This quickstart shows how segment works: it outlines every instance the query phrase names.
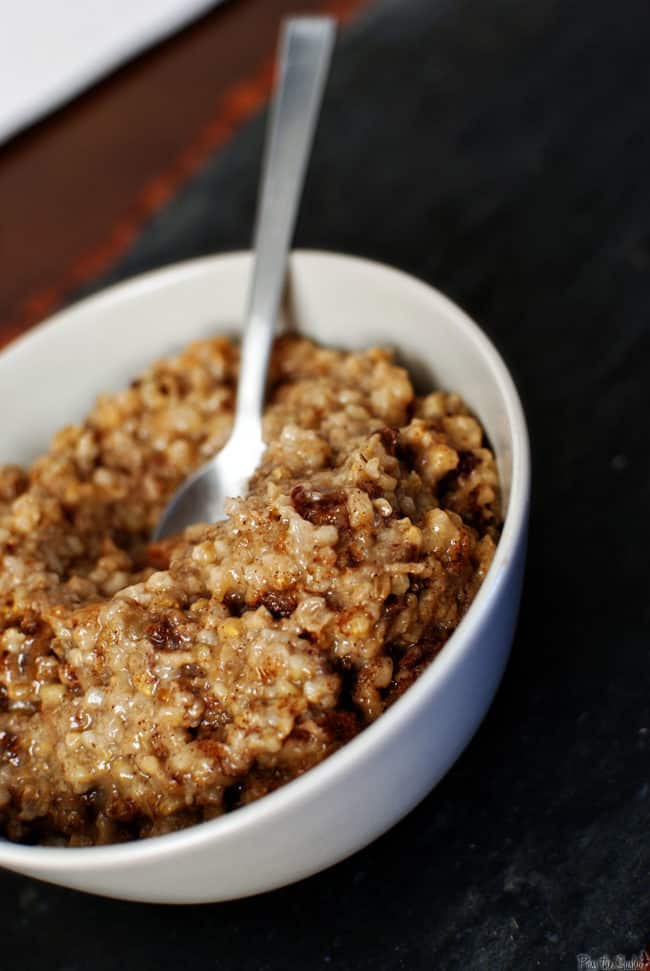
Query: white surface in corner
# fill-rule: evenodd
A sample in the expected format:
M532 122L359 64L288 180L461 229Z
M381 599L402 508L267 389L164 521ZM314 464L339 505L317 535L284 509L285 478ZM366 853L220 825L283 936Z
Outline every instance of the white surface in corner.
M72 98L86 87L149 46L169 35L224 0L17 0L0 0L0 142L5 141L19 130Z

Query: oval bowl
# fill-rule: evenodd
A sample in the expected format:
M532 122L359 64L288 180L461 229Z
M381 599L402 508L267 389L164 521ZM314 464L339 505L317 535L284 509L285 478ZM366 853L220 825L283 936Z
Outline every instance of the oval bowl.
M227 816L168 835L120 845L85 848L59 848L19 845L0 839L0 866L61 885L109 896L140 901L186 903L223 900L254 894L293 882L337 862L372 841L412 809L450 768L474 734L493 698L507 660L519 605L525 552L529 490L529 449L525 420L513 380L490 340L460 309L433 288L394 269L350 256L301 250L292 254L285 316L298 331L323 343L355 351L376 344L393 345L420 385L458 391L482 421L498 459L506 517L494 560L480 591L455 633L421 677L384 715L326 761L279 790ZM248 252L199 259L157 271L104 291L56 315L0 354L0 462L30 462L59 427L80 419L90 408L98 392L116 390L155 358L173 353L193 339L220 333L237 333L243 318L252 257Z

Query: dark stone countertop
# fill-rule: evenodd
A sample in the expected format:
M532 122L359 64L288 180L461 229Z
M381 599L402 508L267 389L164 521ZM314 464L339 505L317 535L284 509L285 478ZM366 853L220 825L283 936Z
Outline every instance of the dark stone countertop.
M612 4L603 0L381 0L346 31L340 43L300 223L298 244L352 252L393 263L434 283L474 314L503 352L519 384L530 424L534 465L530 551L522 613L511 662L493 708L467 751L434 792L404 821L370 847L330 870L292 887L242 902L174 909L101 900L0 873L3 967L62 969L253 969L575 968L578 953L635 955L650 943L649 831L650 702L648 576L650 353L650 8L641 0ZM96 285L183 257L248 245L263 127L260 118L237 136L147 227L122 263Z

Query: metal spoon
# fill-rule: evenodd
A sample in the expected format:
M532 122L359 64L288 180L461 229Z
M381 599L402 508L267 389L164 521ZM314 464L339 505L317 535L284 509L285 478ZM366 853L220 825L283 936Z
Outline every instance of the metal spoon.
M335 21L327 17L290 18L283 27L280 49L280 75L269 122L255 233L255 262L242 345L234 424L230 437L218 455L186 480L169 502L154 532L154 539L160 539L178 532L194 522L212 522L224 518L224 498L242 495L263 454L262 417L268 366L279 307L284 285L290 245L307 164L326 80L335 34Z

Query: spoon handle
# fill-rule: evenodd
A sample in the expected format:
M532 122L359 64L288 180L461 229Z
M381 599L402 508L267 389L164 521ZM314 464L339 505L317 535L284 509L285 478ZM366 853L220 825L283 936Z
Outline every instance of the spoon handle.
M255 230L255 262L241 350L240 379L237 395L235 433L245 427L248 435L254 433L261 442L261 421L269 359L286 273L290 245L316 123L319 112L335 36L335 20L327 17L300 17L287 20L283 28L280 49L280 70L268 128Z

